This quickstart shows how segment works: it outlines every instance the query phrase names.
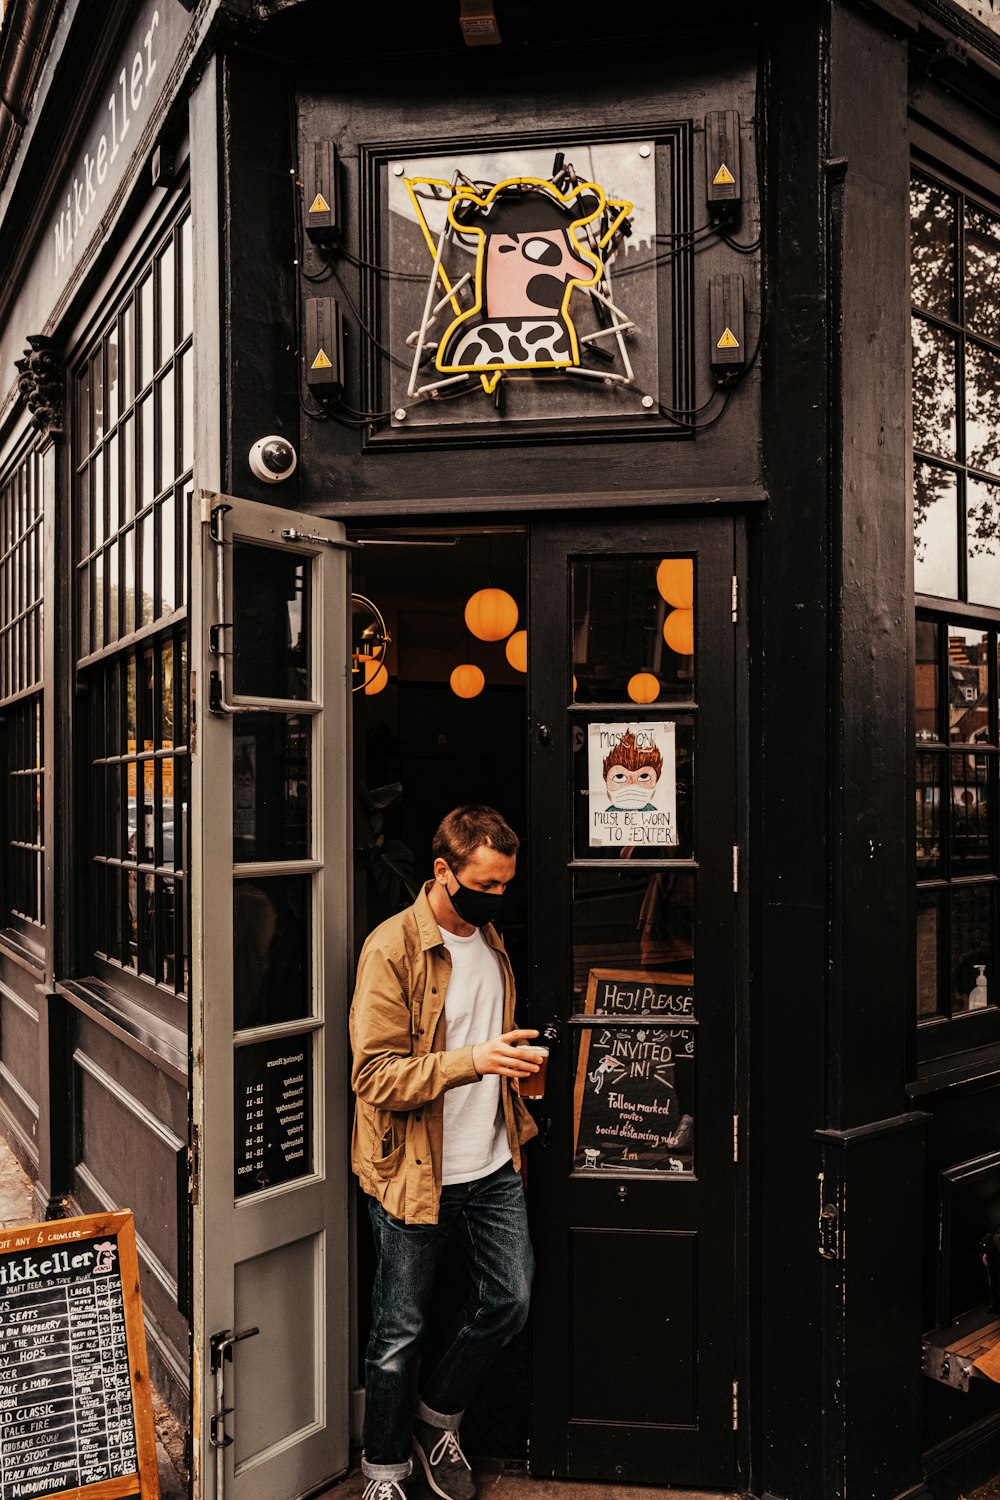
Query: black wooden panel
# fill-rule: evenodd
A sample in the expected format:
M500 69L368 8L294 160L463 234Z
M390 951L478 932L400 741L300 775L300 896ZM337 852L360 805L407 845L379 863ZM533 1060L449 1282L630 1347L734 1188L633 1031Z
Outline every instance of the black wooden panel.
M692 1426L697 1418L696 1235L692 1233L578 1229L571 1231L570 1290L572 1311L571 1420ZM657 1350L656 1359L648 1358L650 1348Z
M35 1009L6 989L0 991L0 1097L25 1139L23 1146L33 1152L36 1148L38 1075L38 1025L31 1012Z

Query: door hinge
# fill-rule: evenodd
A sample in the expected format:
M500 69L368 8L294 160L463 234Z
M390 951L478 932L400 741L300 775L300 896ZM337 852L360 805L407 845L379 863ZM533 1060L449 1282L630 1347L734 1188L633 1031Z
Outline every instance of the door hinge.
M739 1159L739 1114L733 1114L733 1159L734 1163L738 1163Z
M197 1124L192 1124L191 1131L191 1141L187 1151L187 1169L189 1201L195 1206L198 1202L200 1162L199 1137L199 1128Z
M732 845L732 888L734 893L738 893L739 885L739 845Z
M739 1427L739 1384L738 1380L733 1380L732 1385L732 1425L733 1431L737 1431Z
M738 623L738 577L732 574L731 613L732 623Z

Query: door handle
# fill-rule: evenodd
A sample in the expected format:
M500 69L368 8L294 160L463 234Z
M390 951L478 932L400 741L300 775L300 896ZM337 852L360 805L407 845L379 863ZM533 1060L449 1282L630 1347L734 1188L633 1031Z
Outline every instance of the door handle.
M551 1047L555 1047L560 1045L562 1039L561 1030L557 1024L553 1022L549 1022L542 1029L541 1033L543 1041Z
M551 743L552 736L550 727L545 724L539 724L537 731L537 738L540 745L547 746Z

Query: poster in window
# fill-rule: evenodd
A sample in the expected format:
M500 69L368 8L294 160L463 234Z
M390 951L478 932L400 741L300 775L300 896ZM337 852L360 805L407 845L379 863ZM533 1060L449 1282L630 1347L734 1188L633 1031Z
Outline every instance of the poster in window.
M641 723L594 723L588 728L588 776L590 847L618 846L671 847L678 845L676 797L676 764L674 722L661 721Z

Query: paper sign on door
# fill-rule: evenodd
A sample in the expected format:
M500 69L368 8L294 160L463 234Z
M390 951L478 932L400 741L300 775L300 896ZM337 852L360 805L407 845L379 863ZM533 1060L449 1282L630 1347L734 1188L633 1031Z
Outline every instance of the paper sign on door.
M588 767L590 846L673 846L677 844L675 728L673 721L636 723L592 723L588 730Z

